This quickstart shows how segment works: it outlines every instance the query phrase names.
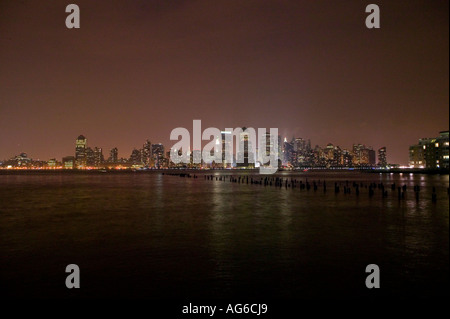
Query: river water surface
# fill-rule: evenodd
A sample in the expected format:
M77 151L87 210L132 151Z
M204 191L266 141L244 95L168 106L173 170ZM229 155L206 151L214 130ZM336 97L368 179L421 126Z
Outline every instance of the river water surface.
M70 298L124 297L161 298L243 298L258 299L289 298L432 297L448 292L449 274L449 220L448 175L428 175L353 173L298 173L280 172L275 176L319 183L318 190L267 186L216 180L215 176L247 176L248 172L211 171L193 173L199 178L182 178L156 172L72 174L65 173L17 174L0 174L0 275L3 297ZM76 263L81 269L81 289L68 290L65 286L65 266ZM380 289L367 290L365 269L368 264L376 264L381 268ZM371 198L365 185L384 182L389 195L384 199L379 189ZM353 188L351 194L344 194L343 187L347 181L363 184L358 197ZM401 200L389 186L393 183L407 186L406 196ZM416 201L412 187L417 184L421 185L420 200ZM437 202L431 201L432 187L436 188ZM339 193L334 192L335 181L342 186ZM204 174L214 175L213 180L205 180ZM327 183L327 192L323 192L323 180Z

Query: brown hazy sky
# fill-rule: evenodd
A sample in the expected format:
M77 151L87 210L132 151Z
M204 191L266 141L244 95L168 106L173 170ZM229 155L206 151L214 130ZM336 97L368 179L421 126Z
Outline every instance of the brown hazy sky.
M356 143L388 148L388 162L406 164L408 159L408 147L422 137L431 137L449 128L449 4L447 0L419 1L369 1L203 0L53 1L14 1L0 1L0 159L8 158L23 151L35 159L46 159L74 154L75 140L80 133L86 135L89 145L103 147L106 158L110 148L117 146L121 157L128 157L133 147L141 147L146 138L170 146L169 134L174 127L185 127L192 131L192 119L202 119L202 127L278 127L281 136L310 138L313 145L331 143L347 148ZM381 10L381 29L370 30L365 27L365 5L377 3ZM65 6L71 3L79 4L81 11L81 29L65 28Z

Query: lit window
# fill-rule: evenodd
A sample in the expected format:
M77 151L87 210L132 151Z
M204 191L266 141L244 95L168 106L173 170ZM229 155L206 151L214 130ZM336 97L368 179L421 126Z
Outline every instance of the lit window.
M423 149L426 149L426 145L423 145Z

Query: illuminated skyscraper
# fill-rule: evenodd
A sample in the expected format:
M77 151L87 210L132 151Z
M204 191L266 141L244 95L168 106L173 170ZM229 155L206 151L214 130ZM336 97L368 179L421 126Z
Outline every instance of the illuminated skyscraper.
M102 148L96 147L94 149L94 166L97 167L101 167L104 162L104 157L102 152Z
M110 150L110 157L108 158L108 162L113 163L117 163L118 161L118 150L116 147Z
M350 152L346 149L342 150L342 165L345 167L352 167L352 156Z
M231 148L232 141L233 135L232 137L232 132L224 131L221 132L222 142L222 163L224 168L229 168L232 166L233 162L233 151ZM230 154L226 154L226 151L230 152L228 153Z
M282 139L280 135L278 135L278 165L276 165L280 168L282 166L283 162L283 146Z
M152 152L152 145L150 141L148 140L147 139L143 146L141 153L142 157L142 162L145 166L149 166L151 162Z
M152 159L155 168L160 168L164 167L165 162L164 158L165 159L164 155L165 153L163 144L159 143L157 144L152 144L151 149L152 147Z
M386 147L383 147L378 150L378 166L382 167L386 167L387 165L386 151Z
M266 160L265 160L261 157L258 156L260 155L257 151L258 158L259 163L264 166L269 165L278 167L281 163L279 163L281 150L281 145L279 144L281 140L281 137L277 135L278 136L272 136L270 132L266 132L263 137L265 145L264 149L261 149L261 150L266 158ZM278 157L276 164L270 161L276 157L274 156ZM260 147L264 147L261 144L257 146Z
M285 137L283 144L283 165L293 165L294 163L295 158L294 153L293 144L287 141L287 140Z
M87 144L87 139L82 135L80 135L76 140L75 161L75 163L77 168L85 168L87 163L87 156L86 152Z
M243 127L241 132L239 136L239 150L237 153L237 159L236 163L237 167L248 168L254 168L255 160L255 154L253 150L253 146L251 141L250 138L250 133L248 132L246 127ZM241 145L243 145L243 149L241 149Z
M376 154L374 150L370 147L366 147L365 145L359 144L354 144L353 147L353 164L357 166L374 166L376 162Z
M376 165L376 152L370 147L368 150L368 164L373 167L374 166Z
M94 167L95 165L95 157L94 150L90 147L86 147L86 152L85 150L86 156L86 166L89 167Z
M137 149L133 149L133 150L130 156L129 161L132 165L142 165L142 160L141 162L142 157L141 155L141 151Z

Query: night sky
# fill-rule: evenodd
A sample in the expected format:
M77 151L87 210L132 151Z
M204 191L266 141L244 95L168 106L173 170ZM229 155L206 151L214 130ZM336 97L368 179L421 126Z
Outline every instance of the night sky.
M355 143L388 148L388 162L408 164L408 147L422 137L432 137L449 128L449 6L448 0L418 1L339 1L227 0L53 1L14 1L0 1L0 159L7 159L23 151L36 160L74 155L76 137L83 133L88 139L88 145L103 147L106 158L111 147L119 147L119 157L128 157L134 147L140 148L147 138L155 143L162 142L168 148L174 144L168 139L174 127L187 127L192 133L192 119L202 119L202 127L278 127L281 136L310 138L313 146L331 143L348 149ZM381 29L367 29L365 8L368 3L377 3L381 10ZM65 6L77 3L81 11L81 29L67 29Z

